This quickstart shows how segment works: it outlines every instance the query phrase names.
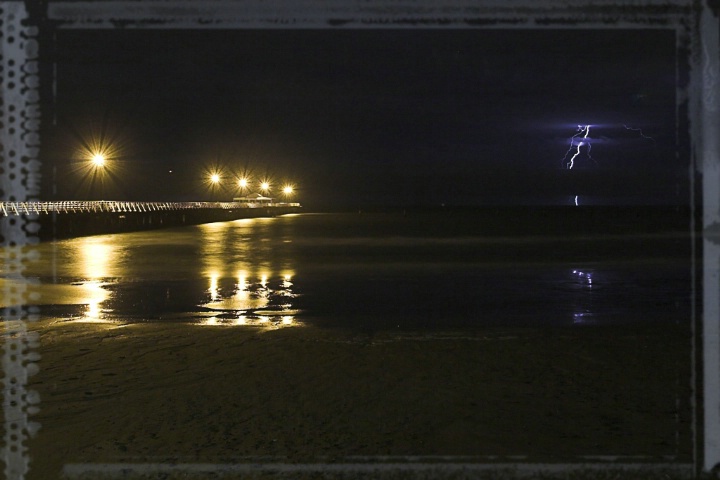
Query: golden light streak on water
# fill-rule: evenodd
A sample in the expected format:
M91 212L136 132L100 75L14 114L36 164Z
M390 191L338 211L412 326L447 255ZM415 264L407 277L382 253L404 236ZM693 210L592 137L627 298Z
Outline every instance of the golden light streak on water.
M237 275L238 280L235 297L239 304L247 303L250 297L248 289L247 274L245 270L241 270Z
M79 256L82 270L87 278L92 281L101 279L109 276L110 266L116 259L114 254L113 247L108 237L102 236L97 236L93 237L87 237L82 239L79 244Z
M103 287L112 275L112 268L117 261L117 254L112 242L112 237L100 236L95 236L79 239L77 252L81 270L85 278L84 282L79 285L82 289L83 293L82 303L88 305L81 321L91 323L107 323L104 317L101 305L109 296L109 292Z
M221 296L219 292L219 288L218 284L220 276L219 272L211 272L209 276L209 286L208 291L210 295L210 298L213 302L221 299Z

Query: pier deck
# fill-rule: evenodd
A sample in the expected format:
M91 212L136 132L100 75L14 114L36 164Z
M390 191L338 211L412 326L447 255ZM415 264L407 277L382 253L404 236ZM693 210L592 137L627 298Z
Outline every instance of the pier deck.
M265 208L270 207L275 208L300 207L300 203L261 203L233 202L152 202L116 201L63 201L49 202L31 201L29 202L0 202L0 215L4 216L30 214L52 213L127 212L143 212L206 209L219 209L228 210L240 208Z
M232 220L244 218L270 217L299 211L301 205L297 203L201 202L140 202L118 201L60 201L58 202L0 202L0 234L4 229L2 225L6 222L14 222L15 217L24 217L40 226L28 231L37 231L40 240L49 240L82 236L154 229Z

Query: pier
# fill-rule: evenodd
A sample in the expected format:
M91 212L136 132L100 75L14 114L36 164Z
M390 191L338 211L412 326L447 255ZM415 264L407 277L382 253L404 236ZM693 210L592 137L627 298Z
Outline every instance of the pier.
M48 240L90 235L136 231L232 220L244 218L270 217L299 211L301 204L285 202L257 203L243 201L223 202L143 202L118 201L60 201L56 202L0 202L0 223L12 221L13 217L24 217L38 222L40 227L38 235L41 240Z

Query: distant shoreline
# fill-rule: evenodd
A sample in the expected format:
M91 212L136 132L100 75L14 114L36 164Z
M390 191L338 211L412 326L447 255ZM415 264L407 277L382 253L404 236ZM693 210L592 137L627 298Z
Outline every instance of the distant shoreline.
M502 232L510 234L539 233L558 231L587 234L602 233L649 233L690 232L693 218L696 232L701 230L702 209L692 210L690 206L534 206L502 205L500 206L376 206L319 210L315 213L398 214L442 214L453 215L472 214L499 227Z

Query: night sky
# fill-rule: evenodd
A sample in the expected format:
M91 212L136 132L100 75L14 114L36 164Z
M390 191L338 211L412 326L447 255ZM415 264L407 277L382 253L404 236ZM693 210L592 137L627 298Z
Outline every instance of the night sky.
M276 187L287 181L299 188L295 199L316 210L331 206L398 205L571 204L576 194L584 204L687 204L689 193L687 145L676 146L676 38L673 30L517 30L464 29L326 30L74 30L60 31L48 61L57 63L56 95L46 121L47 135L42 154L47 190L58 199L228 200L238 193L233 180L240 172L249 172L252 179L270 175ZM77 148L101 136L117 150L108 163L109 175L103 178L89 174ZM578 125L592 125L570 171L566 167L581 137L570 150L570 138L578 132ZM210 170L222 168L226 189L211 191L205 180Z

